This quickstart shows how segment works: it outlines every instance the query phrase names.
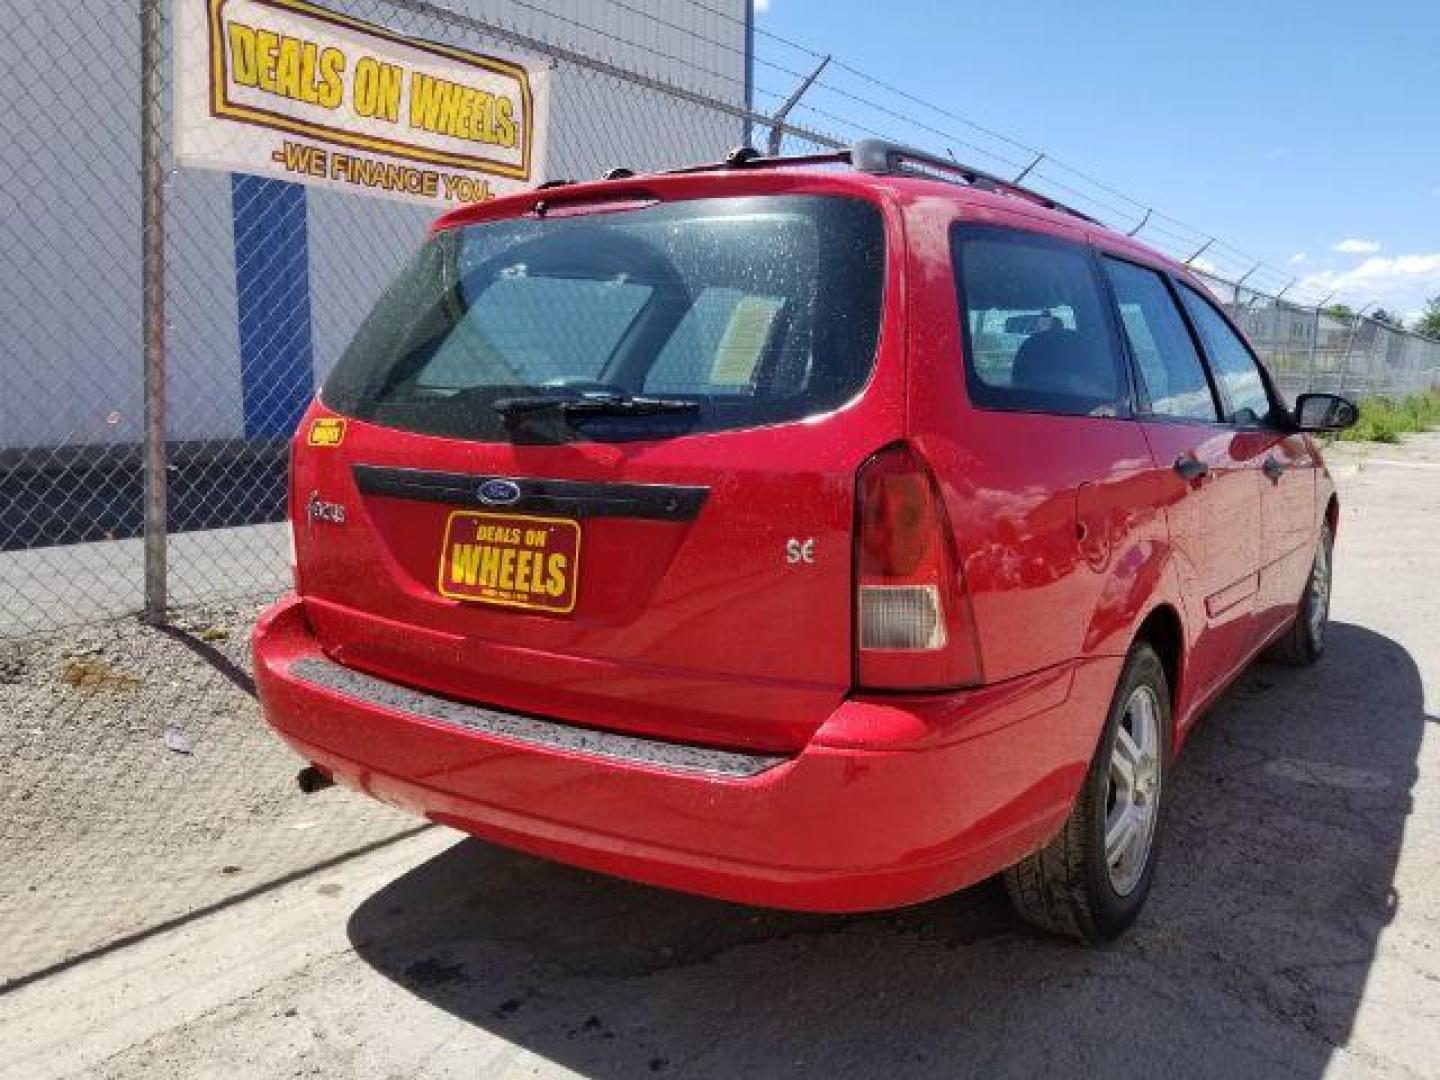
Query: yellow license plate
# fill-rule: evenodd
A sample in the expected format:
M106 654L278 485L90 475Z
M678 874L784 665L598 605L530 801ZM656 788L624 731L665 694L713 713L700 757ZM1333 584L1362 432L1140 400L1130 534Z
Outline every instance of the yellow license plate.
M547 612L566 613L575 610L582 526L575 520L535 516L454 510L448 518L439 562L438 592L453 599Z

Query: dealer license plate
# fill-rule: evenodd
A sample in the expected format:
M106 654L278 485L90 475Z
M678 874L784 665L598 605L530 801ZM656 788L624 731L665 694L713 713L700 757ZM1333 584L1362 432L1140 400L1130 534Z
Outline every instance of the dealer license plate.
M581 527L575 520L526 515L455 511L448 518L438 569L438 592L449 598L515 608L560 613L573 612L577 596Z

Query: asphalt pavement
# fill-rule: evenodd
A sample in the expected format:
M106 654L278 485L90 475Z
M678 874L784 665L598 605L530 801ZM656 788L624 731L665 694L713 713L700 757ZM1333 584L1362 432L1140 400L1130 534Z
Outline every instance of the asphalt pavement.
M1090 949L1032 934L1013 917L994 883L898 913L830 918L766 912L665 892L543 862L413 821L340 789L302 798L287 786L294 763L262 730L244 683L243 613L196 620L175 637L129 629L0 657L0 713L25 729L9 735L8 830L0 834L0 939L13 945L0 1004L0 1077L344 1076L349 1077L920 1077L991 1076L1440 1077L1440 434L1333 456L1343 502L1329 653L1311 670L1259 664L1205 718L1175 770L1164 857L1149 905L1132 932L1114 945ZM91 793L85 802L46 771L63 757ZM113 731L102 752L76 752L77 730ZM195 744L180 755L159 740L174 725ZM101 671L94 686L70 676L78 659Z

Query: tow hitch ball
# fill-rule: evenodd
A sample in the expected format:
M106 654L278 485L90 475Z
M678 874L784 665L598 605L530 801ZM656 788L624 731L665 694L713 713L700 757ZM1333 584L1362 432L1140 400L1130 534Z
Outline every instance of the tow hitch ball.
M315 765L311 764L301 769L298 773L296 778L300 791L305 794L312 794L334 785L334 779Z

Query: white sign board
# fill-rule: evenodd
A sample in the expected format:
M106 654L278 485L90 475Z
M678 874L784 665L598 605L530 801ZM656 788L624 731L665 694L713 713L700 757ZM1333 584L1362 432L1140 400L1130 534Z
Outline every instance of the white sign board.
M179 164L274 176L377 196L446 205L478 201L530 187L543 180L548 114L548 66L542 61L487 55L407 37L300 0L175 0L176 158Z

